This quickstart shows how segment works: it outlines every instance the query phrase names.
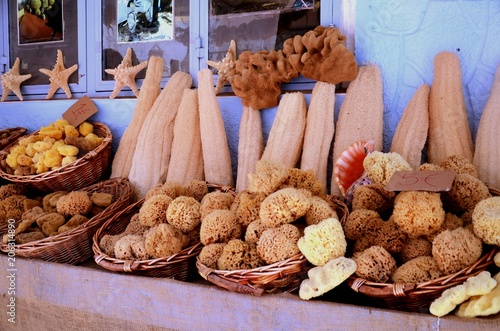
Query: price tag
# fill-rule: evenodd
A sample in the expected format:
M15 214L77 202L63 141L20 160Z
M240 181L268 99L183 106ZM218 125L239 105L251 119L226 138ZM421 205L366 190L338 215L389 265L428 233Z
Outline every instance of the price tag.
M396 171L391 178L385 187L386 190L391 191L408 191L412 190L427 191L449 191L452 185L456 173L453 171Z
M82 123L98 111L98 110L93 101L87 96L83 96L83 97L73 104L67 111L62 114L62 118L68 121L70 125L75 127Z

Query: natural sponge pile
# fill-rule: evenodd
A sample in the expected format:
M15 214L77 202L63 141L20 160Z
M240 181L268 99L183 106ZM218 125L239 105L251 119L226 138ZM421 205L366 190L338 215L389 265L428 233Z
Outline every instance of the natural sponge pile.
M329 218L321 221L320 223L307 226L304 231L304 235L298 240L297 244L300 250L310 263L317 266L322 266L331 260L345 255L347 247L347 243L344 234L341 223L335 218Z
M494 245L500 246L500 196L494 196L480 201L475 207L472 214L473 231L484 243Z

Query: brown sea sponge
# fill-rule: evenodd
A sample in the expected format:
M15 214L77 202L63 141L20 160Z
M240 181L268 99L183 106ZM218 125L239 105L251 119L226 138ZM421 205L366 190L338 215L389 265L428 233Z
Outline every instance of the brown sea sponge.
M128 234L120 238L115 242L114 249L114 256L118 259L125 260L129 260L142 259L146 256L145 252L144 243L144 236ZM136 249L133 249L134 246Z
M266 195L263 193L254 193L246 191L240 191L236 196L232 205L231 204L231 209L235 214L238 220L245 229L250 223L259 219L259 212L262 201L265 199Z
M173 199L166 194L157 194L144 201L139 211L139 221L143 226L147 226L151 227L163 223L167 223L166 213L169 205Z
M203 247L200 252L199 255L199 259L202 264L208 267L213 269L217 269L217 261L218 259L221 255L226 244L227 243L213 243L215 244L210 244Z
M312 196L310 199L311 206L306 213L305 216L306 225L310 225L317 224L323 220L331 218L339 219L336 211L332 205L327 201L321 197L317 196Z
M208 193L208 187L206 182L201 180L191 180L185 187L185 193L187 196L191 196L195 198L196 200L201 202L202 198Z
M397 268L395 272L393 273L391 278L393 282L406 283L419 283L429 281L440 277L442 274L435 260L432 256L421 256L408 261Z
M424 191L404 191L399 193L395 200L394 208L392 216L394 221L401 230L410 238L415 238L423 235L427 235L432 233L439 229L444 221L445 217L445 212L443 208L439 193Z
M26 232L17 234L15 238L16 244L23 244L43 239L46 237L41 231L32 231L30 232Z
M376 232L381 226L384 222L379 213L373 210L363 209L356 209L349 213L343 226L344 233L346 238L350 240L355 240L359 239L364 236L368 232Z
M121 234L114 235L106 234L100 238L99 242L99 246L102 252L107 255L111 257L115 257L114 249L115 245L116 242L121 238L127 234L123 233Z
M73 229L85 223L90 220L86 217L87 216L77 214L77 215L72 216L67 222L60 227L58 229L58 233L62 233Z
M468 174L474 177L478 177L477 171L473 163L463 156L459 155L451 155L441 161L439 165L445 170L449 171L453 171L458 174Z
M27 191L26 187L23 185L15 183L9 183L0 186L0 201L10 196L17 195L26 195Z
M481 201L475 207L472 214L472 220L473 230L476 236L478 236L484 243L494 245L500 246L500 196L494 196Z
M441 166L431 163L423 163L415 170L420 171L439 171L444 170Z
M12 195L0 201L0 220L5 222L9 219L13 219L17 220L21 218L21 217L24 212L24 200L28 198L23 195Z
M380 246L384 248L391 253L398 253L404 248L407 237L405 233L396 225L391 217L388 221L383 222L383 223L376 235L372 240L373 245Z
M371 183L373 184L362 185L356 186L353 191L352 208L353 210L358 209L367 209L376 211L379 213L383 213L392 209L396 195L396 193L392 191L388 191L384 189L385 185L378 183Z
M260 220L255 220L248 225L246 229L244 238L246 243L252 244L256 244L262 233L266 230L270 228L269 226L265 226Z
M166 218L168 223L174 226L180 230L185 233L189 232L197 228L201 221L200 203L195 198L186 196L179 196L171 201L167 209L166 214Z
M375 282L384 283L388 281L397 268L396 262L392 255L385 249L379 246L372 246L363 251L355 253L352 258L356 262L357 266L356 275L367 280Z
M83 191L72 191L67 194L60 197L57 201L56 208L58 213L64 216L73 216L78 214L83 215L88 214L92 207L92 203L87 192Z
M314 29L307 32L302 36L298 35L284 41L283 51L295 69L299 71L304 77L333 84L350 81L356 77L358 67L354 55L344 45L346 38L337 27L328 27L318 26Z
M307 170L303 170L298 168L289 168L288 170L289 174L287 178L278 188L278 189L289 187L293 187L299 189L304 189L308 191L313 195L319 195L325 192L325 188L321 181L319 181L312 169Z
M250 193L262 193L266 196L274 192L288 179L289 173L289 168L281 164L278 164L264 160L259 160L256 164L256 169L255 173L248 174L249 183L247 189Z
M457 174L449 191L442 192L441 196L444 208L449 211L458 215L468 210L474 209L477 203L482 200L492 196L486 184L477 178L469 174Z
M124 231L122 232L125 234L131 234L142 235L150 229L150 228L151 227L142 225L140 221L139 220L139 213L137 213L133 215Z
M469 230L464 228L458 228L453 230L446 230L435 237L432 247L432 255L438 264L439 268L445 276L459 271L475 263L482 255L482 241Z
M50 193L43 196L42 202L42 206L45 212L56 212L57 210L56 205L57 207L57 201L60 197L70 192L67 191L57 191Z
M174 199L180 196L185 195L186 191L185 187L180 183L176 182L168 181L162 185L162 188L163 194L167 194L169 196L173 199Z
M297 245L297 242L301 235L299 229L295 226L291 224L283 224L281 226L265 230L261 235L257 243L257 251L260 257L265 263L270 264L287 259L299 253L300 251Z
M149 189L146 193L145 198L144 196L145 201L152 197L153 196L159 194L165 194L164 190L163 189L163 184L158 184L153 187Z
M232 270L253 269L261 264L259 256L256 251L256 248L252 246L240 239L234 239L229 241L225 246L224 244L223 250L221 254L217 260L217 268L221 270Z
M232 193L216 190L206 194L201 201L200 209L201 217L202 222L206 216L215 210L230 210L231 206L234 201L235 197Z
M363 161L363 165L366 173L369 178L375 183L381 184L385 186L389 181L393 174L397 171L411 171L412 169L409 163L399 154L395 152L390 152L386 153L378 151L373 151L367 155Z
M169 257L170 256L181 251L189 242L188 236L183 233L172 225L165 223L161 223L151 228L145 235L145 248L148 255L153 258Z
M58 213L47 213L37 218L36 221L37 225L41 228L45 236L49 236L55 234L59 233L58 232L59 227L63 225L66 221L64 216Z
M107 207L111 204L113 200L113 196L111 193L99 192L93 192L90 197L90 199L92 203L100 207Z
M430 234L425 236L431 243L437 235L445 230L451 230L455 229L459 227L463 227L464 224L462 219L459 217L451 213L447 212L445 214L445 219L443 223L439 229Z
M404 263L415 258L422 256L432 256L432 244L429 240L424 237L414 238L408 239L402 249L397 255L400 261Z
M229 210L218 209L207 215L202 221L200 231L200 240L202 244L207 245L214 243L226 243L232 239L241 239L242 233L242 226L238 221L234 213Z
M277 227L283 224L290 223L305 215L310 207L311 204L310 199L310 194L306 190L289 187L278 190L266 197L262 203L259 213L260 220L267 226L273 227Z
M261 109L273 107L278 105L281 92L281 84L289 81L298 76L298 71L294 69L285 56L282 50L262 50L257 52L245 51L240 54L235 64L230 82L232 88L235 94L242 99L242 104L257 109Z

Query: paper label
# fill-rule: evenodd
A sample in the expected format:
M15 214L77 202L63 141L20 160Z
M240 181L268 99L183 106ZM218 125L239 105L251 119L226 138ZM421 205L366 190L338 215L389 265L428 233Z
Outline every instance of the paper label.
M456 173L453 171L396 171L391 178L385 187L386 190L391 191L409 191L413 190L424 191L432 191L436 192L443 191L449 191L452 185Z
M76 127L97 112L98 110L93 101L87 96L83 96L70 107L67 111L62 114L62 118L68 121L70 125Z

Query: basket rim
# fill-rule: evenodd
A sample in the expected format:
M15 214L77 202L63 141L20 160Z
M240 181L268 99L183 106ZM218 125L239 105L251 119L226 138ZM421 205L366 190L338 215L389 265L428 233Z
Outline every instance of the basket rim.
M102 217L106 212L125 200L130 198L132 194L132 188L127 178L117 177L111 179L103 180L81 189L78 191L89 191L99 186L105 185L109 183L119 186L123 186L125 190L119 198L109 206L98 214L94 216L84 223L68 231L52 236L22 244L16 244L16 252L34 250L58 244L71 240L93 227L97 225L102 221ZM0 242L0 250L5 252L8 248L6 243ZM6 233L2 233L3 236Z
M7 173L1 166L0 169L0 177L13 182L22 183L29 183L42 181L50 178L56 175L64 174L76 171L87 164L87 162L93 159L101 152L111 147L112 137L112 133L109 127L102 122L88 121L90 123L94 126L104 131L104 139L101 144L91 151L90 151L80 158L62 167L39 174L29 175L16 175ZM10 150L14 147L18 140L17 139L0 151L0 160L5 159ZM37 134L40 130L33 132L25 137L29 137Z

